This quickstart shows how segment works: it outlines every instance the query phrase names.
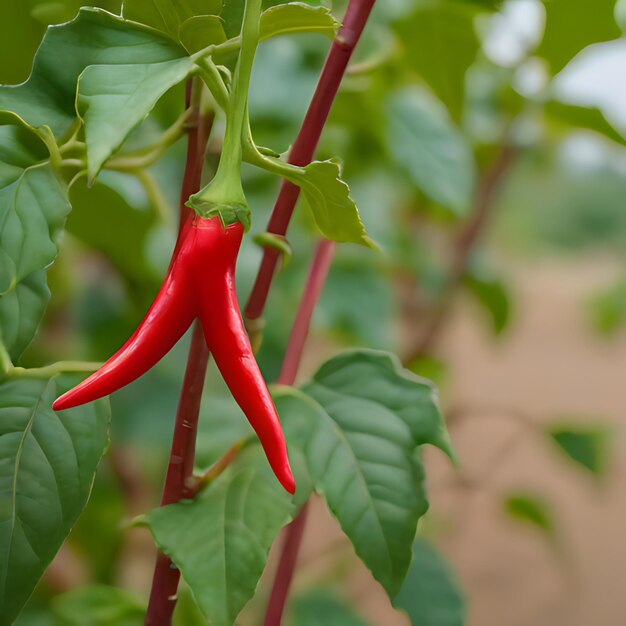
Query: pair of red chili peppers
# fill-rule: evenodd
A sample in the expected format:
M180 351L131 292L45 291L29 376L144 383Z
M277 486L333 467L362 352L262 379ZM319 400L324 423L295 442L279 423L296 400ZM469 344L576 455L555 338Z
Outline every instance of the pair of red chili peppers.
M225 226L219 216L206 218L193 214L185 222L163 285L145 317L133 335L101 368L80 384L57 399L52 406L54 410L68 409L110 394L135 380L158 362L177 342L197 317L200 321L207 345L228 387L258 436L275 475L288 492L295 493L295 482L290 468L284 437L276 409L254 356L240 313L235 286L235 266L244 231L242 224L238 222Z

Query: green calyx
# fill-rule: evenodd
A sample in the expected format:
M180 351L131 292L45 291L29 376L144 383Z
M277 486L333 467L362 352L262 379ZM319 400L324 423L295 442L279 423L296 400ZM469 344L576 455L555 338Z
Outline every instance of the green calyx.
M199 215L203 218L209 218L219 216L221 222L224 227L239 222L244 226L245 231L249 231L251 220L250 221L251 212L246 202L216 202L203 198L201 193L192 195L185 205L191 208Z
M241 33L241 46L226 110L226 125L223 148L216 174L212 181L204 188L190 197L186 204L202 217L219 216L224 226L238 222L242 223L246 231L250 225L250 210L246 200L241 181L242 147L242 135L247 123L247 105L250 80L254 58L259 39L259 27L261 8L261 0L246 0Z

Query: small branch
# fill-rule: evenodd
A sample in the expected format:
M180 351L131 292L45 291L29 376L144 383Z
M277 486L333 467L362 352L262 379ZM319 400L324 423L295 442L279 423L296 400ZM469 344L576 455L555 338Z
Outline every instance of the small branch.
M477 187L472 211L455 238L452 251L452 257L445 286L426 323L420 338L408 357L404 360L405 364L425 355L431 348L443 327L450 309L450 304L465 273L473 250L489 222L503 181L515 162L517 155L517 149L507 141L502 146L494 164L485 173Z
M298 308L289 338L280 374L277 380L278 384L293 385L295 381L301 360L313 313L329 272L336 245L328 240L322 240L318 244L305 286L301 302Z
M103 366L101 362L64 361L63 361L55 363L44 367L36 368L11 367L7 372L7 377L18 378L50 378L62 373L84 373L96 371Z
M234 443L226 452L223 456L219 459L201 475L190 476L187 480L187 488L189 492L189 497L194 497L203 489L220 476L237 457L240 451L247 441L247 437Z
M350 0L342 27L332 45L317 86L299 133L290 152L289 163L298 166L306 166L311 162L325 123L355 47L361 35L374 4L374 0ZM253 289L245 309L245 319L256 320L262 316L270 288L281 255L277 250L266 249ZM266 230L274 235L285 236L299 193L299 188L288 180L283 182Z
M162 134L158 143L136 151L113 157L106 162L105 167L107 169L119 171L133 171L144 169L156 162L184 133L185 129L189 127L189 121L193 117L194 113L193 109L188 107L168 129Z

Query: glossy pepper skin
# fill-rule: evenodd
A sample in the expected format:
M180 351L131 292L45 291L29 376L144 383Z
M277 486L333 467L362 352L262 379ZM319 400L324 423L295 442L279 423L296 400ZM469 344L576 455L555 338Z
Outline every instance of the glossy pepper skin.
M275 406L257 364L241 317L235 289L235 265L243 234L243 227L239 222L223 227L219 217L203 218L195 216L186 221L163 285L144 319L129 340L97 371L80 384L57 399L52 406L54 410L68 409L92 401L109 394L132 382L156 364L176 343L196 318L200 320L207 344L228 387L258 436L275 475L288 492L295 493L295 483L290 467L283 433Z

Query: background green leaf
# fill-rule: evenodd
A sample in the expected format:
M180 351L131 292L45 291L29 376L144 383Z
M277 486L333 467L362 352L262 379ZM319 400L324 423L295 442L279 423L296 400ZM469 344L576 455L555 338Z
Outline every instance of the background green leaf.
M101 400L82 407L56 413L51 408L52 400L79 382L78 376L62 375L47 380L33 379L10 379L0 385L0 625L7 626L11 624L32 592L37 582L63 542L86 504L92 485L96 469L108 440L109 411L108 400Z
M571 425L562 425L549 427L547 433L560 450L575 463L588 471L596 478L601 478L606 472L613 433L611 429L605 426L592 424L588 426L575 424Z
M53 611L63 622L62 626L139 626L143 621L146 608L141 598L126 590L103 585L91 585L75 589L56 597L53 603Z
M465 213L470 208L476 173L476 168L471 149L466 140L450 119L444 107L426 91L416 88L407 88L393 94L387 103L388 127L387 139L389 151L399 167L407 173L413 183L431 200L458 215Z
M537 53L547 61L551 73L556 74L567 65L575 55L588 45L617 38L621 34L614 17L615 0L594 0L592 9L587 0L545 0L546 20L545 32Z
M453 119L458 123L461 119L464 106L466 72L474 60L480 48L480 43L474 27L474 21L478 7L470 3L457 0L418 2L413 14L405 17L395 25L406 45L406 57L407 65L416 72L430 87L447 108Z
M15 364L36 333L50 298L50 292L48 288L45 271L39 270L29 275L16 285L15 289L0 297L0 339Z
M366 622L352 610L350 606L332 593L325 590L314 590L293 599L289 622L293 626L366 626Z
M17 122L13 116L1 115L0 120L0 249L12 262L13 285L36 271L49 265L56 257L58 250L57 241L70 207L67 197L66 187L48 160L48 152L43 143L32 130Z
M510 517L536 528L544 533L551 539L554 537L555 525L551 508L548 502L543 498L536 494L528 492L517 492L507 496L504 501L504 506L505 510Z
M409 571L401 589L393 601L395 607L401 609L409 616L412 626L463 626L465 622L465 601L453 571L450 566L432 544L424 539L418 537L413 548L413 559Z

